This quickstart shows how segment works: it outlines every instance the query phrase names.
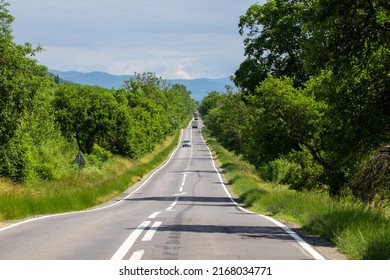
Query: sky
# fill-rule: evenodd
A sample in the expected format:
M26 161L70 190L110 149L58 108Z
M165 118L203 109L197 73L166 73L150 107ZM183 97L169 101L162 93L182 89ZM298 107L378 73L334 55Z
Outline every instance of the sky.
M238 25L240 16L244 14L252 4L266 2L262 0L64 0L7 0L11 5L7 8L15 19L12 26L14 39L19 45L28 42L35 46L40 45L46 50L36 55L38 62L53 70L86 72L101 71L116 75L131 75L135 73L152 72L163 78L168 79L220 78L232 76L244 59L244 37L240 36Z

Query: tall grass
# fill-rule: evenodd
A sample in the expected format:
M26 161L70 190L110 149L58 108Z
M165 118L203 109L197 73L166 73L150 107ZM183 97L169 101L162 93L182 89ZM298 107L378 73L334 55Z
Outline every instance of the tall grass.
M363 259L367 260L382 259L390 259L390 216L387 210L375 210L347 199L334 200L325 193L291 191L287 186L262 182L255 168L224 148L206 134L206 138L219 164L224 170L224 174L229 184L241 203L252 211L272 216L299 224L315 235L330 241L334 244L351 259Z
M129 160L119 157L113 156L106 162L99 167L92 165L87 165L82 169L80 178L78 178L76 165L74 168L74 176L52 181L39 181L31 182L25 185L17 184L5 179L0 179L0 222L6 220L13 220L38 215L52 213L58 213L81 210L96 206L117 196L143 177L146 174L161 164L168 156L176 146L181 131L178 131L175 136L167 138L166 141L156 147L155 151L138 160Z

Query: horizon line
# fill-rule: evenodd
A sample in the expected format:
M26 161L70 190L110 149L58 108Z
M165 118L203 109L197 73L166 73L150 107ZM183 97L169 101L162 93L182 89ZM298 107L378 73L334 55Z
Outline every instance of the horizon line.
M59 70L48 68L48 72L54 71L63 73L72 72L76 73L85 74L100 73L109 75L117 77L125 76L128 77L134 76L134 74L113 74L111 73L98 70L92 71L87 71L87 72L75 70ZM233 76L231 75L219 78L202 77L198 78L165 78L161 76L159 78L167 80L196 80L205 79L214 80L229 79ZM159 76L154 72L143 72L146 73L153 73L157 75L155 76Z

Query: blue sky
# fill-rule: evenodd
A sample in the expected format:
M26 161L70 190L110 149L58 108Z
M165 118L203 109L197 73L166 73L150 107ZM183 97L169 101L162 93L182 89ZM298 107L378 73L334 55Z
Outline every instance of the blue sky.
M113 74L130 74L146 72L153 72L166 79L179 78L189 79L196 78L220 78L232 75L244 58L243 37L239 35L238 25L240 16L244 14L251 5L266 1L242 0L8 0L10 13L16 18L13 24L13 34L17 43L29 42L34 45L41 44L45 51L37 55L38 61L51 69L66 71L72 70L84 72L101 71Z

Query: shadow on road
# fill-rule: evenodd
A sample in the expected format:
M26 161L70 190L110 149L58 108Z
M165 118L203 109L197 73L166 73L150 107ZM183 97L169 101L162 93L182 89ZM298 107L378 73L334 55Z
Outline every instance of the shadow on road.
M222 203L229 204L229 206L234 206L236 205L232 204L231 199L227 197L213 197L193 196L179 196L179 202L193 202L198 203L196 202L209 203ZM173 201L175 200L177 196L157 196L156 197L152 197L132 198L128 198L124 200L126 201Z
M161 226L156 230L159 232L180 232L203 233L211 233L236 234L240 235L242 239L252 239L256 238L263 239L274 239L291 241L294 239L282 229L276 226L247 226L225 225L212 225L190 224L169 224ZM125 228L128 230L133 230L136 228Z

